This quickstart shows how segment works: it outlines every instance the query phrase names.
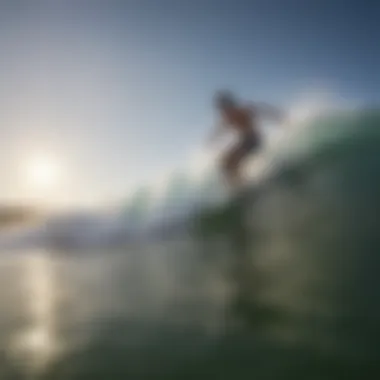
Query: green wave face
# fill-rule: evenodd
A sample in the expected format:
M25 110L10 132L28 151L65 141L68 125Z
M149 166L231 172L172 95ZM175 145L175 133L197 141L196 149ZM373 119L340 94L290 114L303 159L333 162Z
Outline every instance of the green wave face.
M378 325L380 318L380 255L380 225L378 221L380 209L380 112L376 110L367 110L327 116L313 121L275 154L273 167L268 180L232 202L211 210L205 210L193 220L194 236L203 242L205 256L216 256L220 253L215 247L215 240L221 241L238 265L233 277L240 287L239 297L253 309L245 314L250 316L252 325L258 324L259 310L266 310L264 318L270 329L278 328L313 344L318 340L324 344L337 344L342 351L354 353L359 345L367 357L375 357L380 336Z

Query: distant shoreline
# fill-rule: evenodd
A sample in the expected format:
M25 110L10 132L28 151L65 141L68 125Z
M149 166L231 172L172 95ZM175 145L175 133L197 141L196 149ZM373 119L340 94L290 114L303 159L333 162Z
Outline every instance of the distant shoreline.
M3 230L12 227L22 226L28 224L36 222L43 217L43 212L38 210L31 207L23 206L16 206L4 205L0 207L0 230Z

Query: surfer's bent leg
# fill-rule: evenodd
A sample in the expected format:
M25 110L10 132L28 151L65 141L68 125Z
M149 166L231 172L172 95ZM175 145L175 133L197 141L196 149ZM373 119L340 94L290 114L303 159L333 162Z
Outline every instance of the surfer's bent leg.
M243 159L259 147L259 142L257 139L250 137L242 139L236 146L234 146L231 150L227 152L222 161L222 170L226 179L230 186L235 187L240 185L242 181L240 171L240 166Z
M233 188L239 186L241 182L240 167L240 163L245 155L245 151L242 150L240 143L234 147L229 151L227 153L224 157L222 161L222 170L227 181L229 186Z

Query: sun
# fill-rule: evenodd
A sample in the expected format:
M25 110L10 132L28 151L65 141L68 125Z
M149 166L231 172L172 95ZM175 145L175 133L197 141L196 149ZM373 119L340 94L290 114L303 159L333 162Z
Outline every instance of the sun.
M37 190L48 190L57 185L61 178L61 169L57 159L52 156L44 155L39 155L30 158L26 164L26 174L28 185L33 188Z

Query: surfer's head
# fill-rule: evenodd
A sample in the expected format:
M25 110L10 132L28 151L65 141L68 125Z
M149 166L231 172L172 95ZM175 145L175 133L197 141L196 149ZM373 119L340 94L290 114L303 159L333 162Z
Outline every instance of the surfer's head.
M237 102L235 96L230 92L225 90L221 90L216 93L215 98L215 104L217 108L223 110L227 110L233 108L237 105Z

